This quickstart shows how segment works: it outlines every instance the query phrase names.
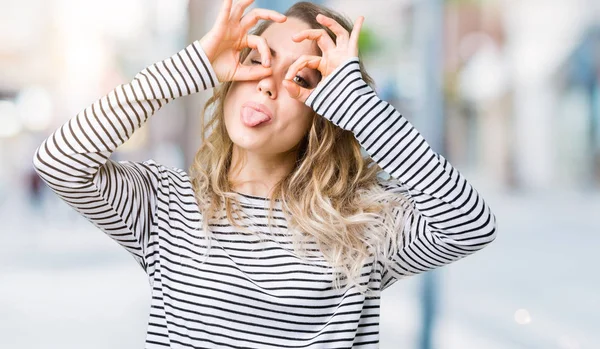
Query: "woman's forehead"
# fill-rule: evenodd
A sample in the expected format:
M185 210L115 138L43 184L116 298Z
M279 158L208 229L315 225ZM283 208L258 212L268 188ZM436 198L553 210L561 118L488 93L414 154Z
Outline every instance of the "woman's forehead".
M303 54L317 55L319 52L316 42L309 40L305 40L301 42L295 42L292 40L292 36L304 30L312 29L307 23L299 19L291 17L288 18L285 23L272 23L262 34L270 48L275 51L277 56L293 56L297 57Z

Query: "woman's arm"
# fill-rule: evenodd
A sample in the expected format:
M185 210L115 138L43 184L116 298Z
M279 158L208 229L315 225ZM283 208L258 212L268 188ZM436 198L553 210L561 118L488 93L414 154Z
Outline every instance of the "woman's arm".
M158 165L152 161L140 163L126 162L116 162L109 159L110 155L139 129L151 115L173 99L215 86L218 81L198 41L186 48L169 58L148 67L136 75L131 82L117 87L68 121L46 139L36 151L33 160L36 171L49 187L65 201L129 251L143 267L150 226L153 222L157 201L157 192L160 188L162 175Z
M440 155L433 151L417 130L388 103L379 99L373 90L362 79L357 58L351 58L337 68L307 99L306 103L318 113L340 127L353 132L357 139L367 152L384 170L404 186L386 186L387 190L407 193L412 206L403 232L400 236L398 253L394 257L390 275L384 276L384 286L392 277L396 279L426 271L452 262L479 250L494 240L496 236L496 219L483 199L459 172Z
M393 255L390 268L384 270L382 288L389 286L394 280L426 271L452 262L479 250L494 240L496 236L496 219L485 202L460 173L441 156L433 151L418 131L389 104L381 100L362 78L358 58L358 37L364 18L359 16L350 33L333 19L319 14L316 20L336 34L335 43L323 29L301 31L292 38L296 41L314 40L322 51L322 56L302 56L290 66L284 84L290 95L304 102L318 113L340 127L353 133L361 145L383 170L395 178L396 182L381 183L385 189L408 197L410 206L396 215L399 219L405 212L407 218L398 235L397 253ZM324 78L313 91L301 88L290 80L304 67L318 69Z
M146 257L152 253L149 233L154 221L160 193L168 195L169 189L166 169L150 160L142 163L110 161L109 156L147 121L150 116L167 103L176 98L213 87L223 81L257 79L272 73L268 65L270 51L264 38L247 34L248 30L260 20L286 21L285 16L271 10L255 9L243 15L251 0L240 1L234 7L231 0L224 0L218 17L212 29L201 39L169 58L148 67L141 72L128 84L121 85L79 113L47 138L36 151L33 160L35 168L42 179L65 201L129 251L145 269L147 265ZM264 66L246 66L239 63L240 52L245 47L256 48L262 55Z

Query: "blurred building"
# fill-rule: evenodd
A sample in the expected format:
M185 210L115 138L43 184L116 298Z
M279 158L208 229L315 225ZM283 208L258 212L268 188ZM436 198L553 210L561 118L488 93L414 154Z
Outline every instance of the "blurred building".
M446 76L447 128L446 139L451 159L463 164L491 182L510 188L523 190L576 189L580 190L598 186L596 117L594 113L596 93L593 86L597 86L598 78L594 38L597 12L589 10L599 8L590 1L552 1L550 6L547 2L531 0L522 2L498 1L480 2L448 1L446 16Z
M557 133L558 146L557 157L559 162L564 165L558 169L561 180L573 184L573 182L594 183L600 183L600 24L587 28L579 42L573 48L554 74L554 82L558 88L559 101L562 107L558 112L557 124L558 122Z

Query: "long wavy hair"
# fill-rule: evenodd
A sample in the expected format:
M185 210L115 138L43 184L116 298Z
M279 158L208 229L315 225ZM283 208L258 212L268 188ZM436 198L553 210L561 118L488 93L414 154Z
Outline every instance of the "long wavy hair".
M378 175L382 170L369 156L363 156L360 144L351 132L343 129L315 113L311 127L298 146L297 158L294 169L276 184L269 199L268 226L272 233L272 216L275 200L281 201L281 209L287 221L288 234L292 232L293 248L303 258L319 252L333 268L333 283L336 288L354 286L362 293L368 290L368 280L360 282L361 270L366 263L389 262L390 255L396 252L403 221L406 200L402 195L384 190L378 182ZM224 208L229 222L242 231L249 231L244 223L245 217L231 181L228 176L231 166L233 143L226 130L224 118L224 101L233 83L227 82L217 87L205 106L201 120L202 143L190 168L190 177L197 201L203 216L203 229L208 238L208 252L212 235L210 225L213 219L219 219ZM329 9L307 2L298 2L284 14L304 21L314 29L325 29L335 42L335 35L316 21L316 15L320 13L334 19L350 32L353 25L348 19ZM261 35L272 22L264 21L256 27L252 34ZM361 60L360 67L363 79L372 87L373 81L365 71ZM241 62L245 59L250 49L241 52ZM308 247L316 245L318 249Z

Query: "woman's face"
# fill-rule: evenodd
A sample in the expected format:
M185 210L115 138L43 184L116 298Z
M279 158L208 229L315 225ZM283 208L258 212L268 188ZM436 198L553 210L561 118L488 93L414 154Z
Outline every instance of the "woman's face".
M226 97L224 104L225 125L230 138L236 146L255 153L268 154L280 154L294 149L309 130L314 112L303 103L291 97L283 86L282 82L289 67L300 55L318 55L317 44L309 40L298 43L291 40L292 35L304 29L311 29L306 23L296 18L289 17L285 23L274 23L267 28L261 36L265 39L272 52L271 66L273 74L259 80L233 83ZM294 78L294 82L310 89L315 88L321 78L317 70L304 69ZM252 50L243 64L261 64L260 54L256 50Z

